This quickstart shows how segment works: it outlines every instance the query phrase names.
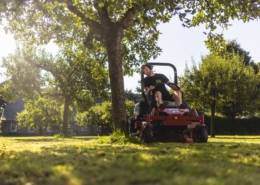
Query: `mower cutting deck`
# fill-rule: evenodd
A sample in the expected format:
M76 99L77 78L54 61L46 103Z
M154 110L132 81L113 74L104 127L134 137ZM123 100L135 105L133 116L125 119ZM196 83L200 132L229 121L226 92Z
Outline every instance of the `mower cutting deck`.
M161 109L158 108L155 101L148 100L148 99L143 92L144 100L139 103L139 114L136 119L132 119L129 123L129 130L130 134L139 136L143 141L147 143L160 141L161 142L207 142L208 138L207 126L204 123L204 115L198 115L196 110L189 108L186 104L182 104L179 108L175 106L174 102L164 102L165 108ZM149 63L152 65L158 65L169 66L173 68L175 73L174 80L175 84L177 85L177 73L176 68L172 64L164 63ZM141 75L141 79L143 79L143 75Z

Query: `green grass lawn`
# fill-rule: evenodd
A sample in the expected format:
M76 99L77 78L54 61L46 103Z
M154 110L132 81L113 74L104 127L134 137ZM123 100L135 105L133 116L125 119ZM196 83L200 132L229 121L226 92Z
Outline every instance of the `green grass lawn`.
M147 145L145 144L127 144L123 145L109 144L99 144L98 139L94 137L56 138L52 137L0 137L0 185L7 185L89 185L93 184L106 185L171 185L179 184L206 185L214 184L219 185L231 184L238 185L260 185L260 136L216 136L216 138L209 138L208 143L155 143Z

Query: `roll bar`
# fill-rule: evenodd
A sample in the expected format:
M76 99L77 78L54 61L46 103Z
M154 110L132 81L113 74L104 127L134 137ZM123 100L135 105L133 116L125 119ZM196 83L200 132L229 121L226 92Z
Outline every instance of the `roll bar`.
M169 63L155 62L149 62L150 65L155 66L168 66L172 67L172 68L174 72L174 82L177 86L178 85L177 74L177 70L175 66L173 64ZM141 74L141 82L142 82L144 78L144 74L142 72Z

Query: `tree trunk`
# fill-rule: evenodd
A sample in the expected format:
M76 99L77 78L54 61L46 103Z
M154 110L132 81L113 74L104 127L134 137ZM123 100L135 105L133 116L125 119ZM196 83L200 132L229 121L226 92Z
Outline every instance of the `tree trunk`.
M211 105L211 137L215 137L215 110L216 102L215 99Z
M42 126L40 126L39 131L40 136L43 136L43 130Z
M48 135L47 134L47 127L48 125L46 120L45 125L44 132L44 136Z
M71 96L65 95L65 101L63 115L63 119L62 130L62 134L66 135L64 136L68 135L68 125L69 113L70 97Z
M101 126L101 136L103 136L104 123L102 121Z
M109 70L109 74L111 86L112 104L112 111L114 127L114 130L121 129L124 133L126 130L126 122L127 124L126 115L126 109L124 91L123 70L121 52L121 44L123 36L123 28L119 29L114 25L113 24L106 35L106 41L108 58Z

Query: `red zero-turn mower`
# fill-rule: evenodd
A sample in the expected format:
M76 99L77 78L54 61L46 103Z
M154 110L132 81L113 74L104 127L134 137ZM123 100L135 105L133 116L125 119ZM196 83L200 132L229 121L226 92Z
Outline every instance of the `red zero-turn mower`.
M179 107L175 106L175 102L163 101L165 108L162 110L157 107L157 102L148 98L144 92L144 88L142 84L142 90L143 100L139 102L139 113L136 117L129 120L129 131L131 135L135 135L140 137L145 143L156 142L156 141L163 142L207 142L208 138L208 131L207 127L204 123L204 115L198 115L196 110L191 108L185 103L181 104ZM148 63L153 66L165 66L172 67L174 72L174 84L177 88L177 71L174 65L167 63L154 63ZM141 74L141 80L142 82L145 75ZM182 98L183 100L183 93Z

